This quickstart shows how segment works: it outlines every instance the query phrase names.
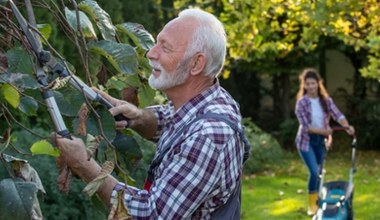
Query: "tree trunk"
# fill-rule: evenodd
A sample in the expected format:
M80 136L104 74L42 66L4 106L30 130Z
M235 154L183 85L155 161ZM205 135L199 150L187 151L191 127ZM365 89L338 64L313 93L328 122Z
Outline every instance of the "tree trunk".
M289 74L283 74L281 75L282 93L282 110L283 108L282 115L282 119L289 119L290 117L290 83Z
M290 118L290 83L289 74L282 73L278 75L274 75L272 79L273 91L273 109L274 119L277 121L282 121L286 119Z

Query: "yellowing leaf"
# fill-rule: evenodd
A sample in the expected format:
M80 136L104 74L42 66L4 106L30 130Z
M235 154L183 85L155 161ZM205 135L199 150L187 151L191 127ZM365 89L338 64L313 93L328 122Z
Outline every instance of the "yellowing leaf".
M96 40L96 34L92 24L90 20L84 12L80 11L79 12L79 20L80 26L82 30L83 36L89 38L95 38ZM70 26L75 32L78 32L77 15L76 11L74 10L69 10L66 6L65 8L65 15Z
M43 154L48 155L55 157L58 157L59 155L59 151L58 149L53 147L49 142L45 140L41 140L33 144L30 149L33 155Z
M113 204L111 208L111 210L108 217L108 220L127 220L132 219L124 202L124 197L125 191L123 190L121 190L117 192L117 198Z
M86 149L88 156L88 158L90 158L94 156L97 149L98 149L99 145L100 141L101 143L102 137L100 135L96 136L90 135L92 134L87 134L86 139Z
M2 95L5 99L12 107L16 108L19 106L20 102L20 95L17 89L11 85L10 84L6 84L2 86L0 90Z

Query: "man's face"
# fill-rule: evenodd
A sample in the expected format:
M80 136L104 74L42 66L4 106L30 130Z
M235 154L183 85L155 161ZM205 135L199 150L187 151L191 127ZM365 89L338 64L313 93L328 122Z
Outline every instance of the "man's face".
M177 18L167 24L157 37L157 44L148 52L147 56L153 69L150 77L149 82L152 87L160 90L164 90L183 84L187 79L189 75L189 59L184 56L189 42L193 33L194 25L189 19L181 19Z
M168 72L159 62L151 61L149 62L153 69L153 71L158 71L161 73L157 76L156 76L152 73L149 78L149 83L151 87L156 89L163 90L182 84L185 82L189 75L186 60L182 60L179 64L175 70L171 72Z

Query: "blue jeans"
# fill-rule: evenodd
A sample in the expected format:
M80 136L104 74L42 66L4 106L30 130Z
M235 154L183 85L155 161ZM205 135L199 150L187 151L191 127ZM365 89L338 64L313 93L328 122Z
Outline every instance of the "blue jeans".
M310 138L309 146L309 150L308 151L304 151L300 150L299 153L301 157L306 165L309 171L308 188L309 193L313 193L319 191L320 178L319 177L320 170L322 167L323 162L325 153L325 145L324 141L325 137L321 135L311 134L309 134Z

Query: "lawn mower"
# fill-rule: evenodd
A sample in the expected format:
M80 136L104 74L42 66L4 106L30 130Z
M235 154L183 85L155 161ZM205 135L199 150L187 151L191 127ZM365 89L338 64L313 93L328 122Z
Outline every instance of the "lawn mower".
M323 183L324 175L324 170L322 165L319 176L320 180L318 206L319 207L317 213L313 216L313 220L354 220L353 203L354 189L353 176L356 171L355 162L356 141L356 137L357 136L353 135L352 145L351 166L349 173L349 181L334 181ZM342 131L346 129L342 127L333 128L334 131Z

